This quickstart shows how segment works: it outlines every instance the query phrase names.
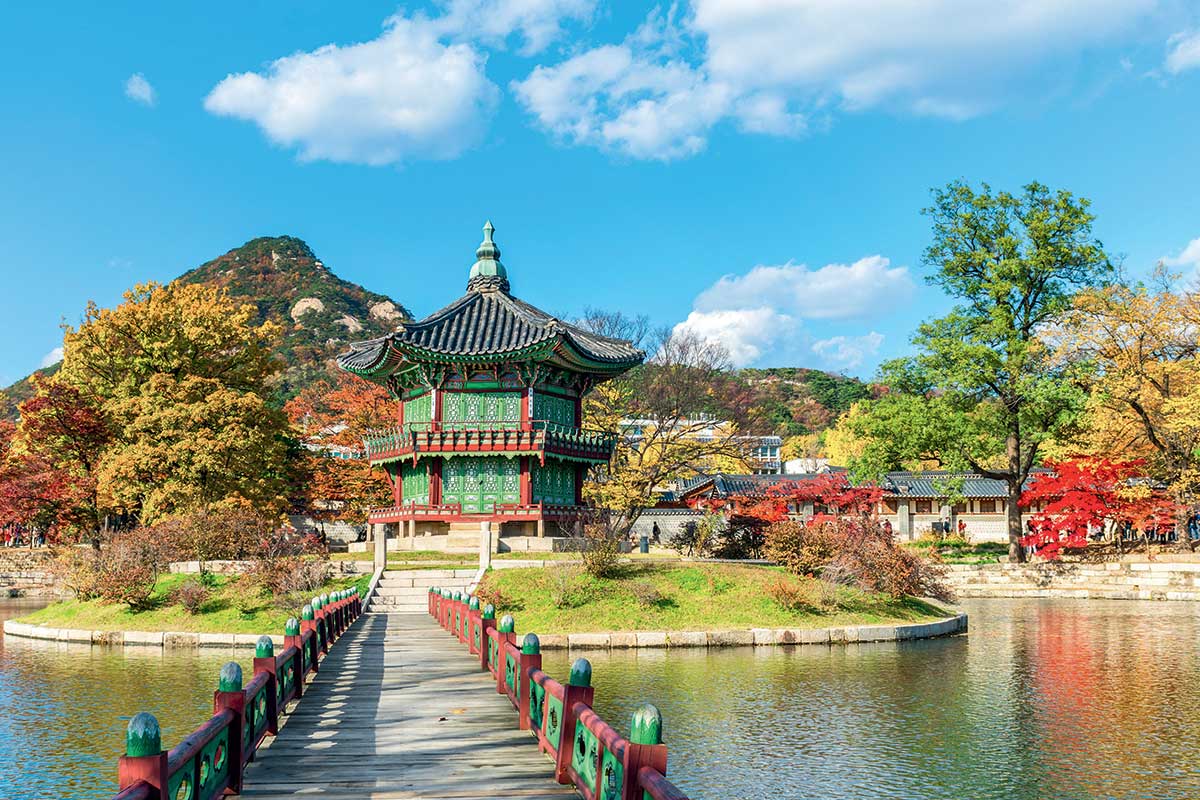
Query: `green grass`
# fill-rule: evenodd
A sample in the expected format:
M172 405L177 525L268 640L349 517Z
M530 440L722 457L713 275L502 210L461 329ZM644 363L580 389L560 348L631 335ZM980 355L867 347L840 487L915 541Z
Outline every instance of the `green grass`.
M922 555L931 555L935 549L942 563L967 564L995 563L1008 556L1008 544L1004 542L985 542L973 544L956 537L939 540L932 537L926 537L901 545Z
M921 622L950 615L948 611L912 597L898 600L845 587L837 589L837 606L825 611L790 611L773 600L765 587L786 574L778 567L719 564L648 564L626 563L612 579L595 579L579 570L571 570L566 603L554 604L564 568L525 568L490 571L479 594L490 599L500 592L497 613L513 613L519 630L546 633L744 629L757 627L778 628L817 628L833 626ZM651 602L640 600L634 589L645 591L645 584L652 584L661 599Z
M53 627L92 630L174 631L216 633L282 633L287 618L298 615L303 603L301 598L295 598L295 605L277 605L274 599L233 576L214 575L210 595L197 614L193 615L170 599L171 593L187 580L196 580L196 575L168 574L158 578L149 608L136 611L124 603L108 603L98 600L82 601L71 599L57 602L21 618L20 622ZM339 577L328 580L319 593L356 586L365 595L371 575Z

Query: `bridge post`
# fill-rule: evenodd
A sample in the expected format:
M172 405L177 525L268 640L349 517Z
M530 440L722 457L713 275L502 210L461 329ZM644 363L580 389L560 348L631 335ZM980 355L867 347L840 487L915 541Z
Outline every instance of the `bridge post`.
M594 698L594 689L591 685L592 666L586 658L579 658L572 663L568 683L564 687L564 694L562 708L562 732L559 740L566 745L559 745L555 766L555 780L561 784L569 784L573 782L567 772L571 764L576 723L579 717L574 707L578 704L591 708Z
M374 538L373 561L373 566L374 572L386 568L387 554L386 548L387 532L387 525L383 523L369 523L373 529Z
M318 645L321 652L327 654L329 650L328 631L328 626L326 623L326 614L321 597L316 596L311 599L310 604L313 610L315 627Z
M273 641L269 635L263 635L257 640L253 668L254 675L264 671L271 675L268 685L267 700L267 731L273 735L278 733L279 704L280 694L280 679L278 673L278 667L274 654L274 646Z
M302 608L300 625L301 631L301 647L303 659L305 661L304 670L305 676L309 672L318 672L318 662L317 653L319 649L318 640L318 631L314 611L311 605L306 605ZM304 643L306 638L313 643L310 653L310 646ZM311 637L306 636L311 632Z
M469 653L478 654L482 646L480 602L478 597L471 596L468 605L467 641Z
M297 655L293 662L293 681L295 688L295 696L297 700L303 696L305 671L304 666L304 649L301 634L300 621L293 617L288 619L285 624L285 648L296 647Z
M481 666L481 670L485 671L489 671L489 656L492 640L489 632L496 627L495 618L495 606L489 603L483 609L480 621L480 632L481 644L479 651Z
M522 643L517 680L518 716L518 725L520 730L529 730L531 726L529 709L530 705L530 689L531 683L530 670L541 668L540 640L533 632L526 634Z
M218 688L214 695L214 714L226 709L233 712L234 719L229 728L228 737L229 748L228 757L230 782L229 789L236 793L241 793L243 756L245 745L245 711L246 699L243 689L243 676L241 667L235 662L228 662L221 669Z
M515 620L511 615L507 614L501 618L498 627L496 661L496 669L495 673L497 684L497 694L506 694L507 646L515 641Z
M667 769L667 747L662 742L662 716L658 709L650 704L645 704L632 715L629 744L626 748L623 767L624 785L621 794L622 800L642 800L643 792L638 781L638 773L641 768L648 766L665 776Z
M150 713L140 712L131 719L127 726L125 755L120 757L118 763L118 787L123 790L142 780L155 790L150 796L155 800L166 800L168 787L167 752L161 746L161 730L157 719Z

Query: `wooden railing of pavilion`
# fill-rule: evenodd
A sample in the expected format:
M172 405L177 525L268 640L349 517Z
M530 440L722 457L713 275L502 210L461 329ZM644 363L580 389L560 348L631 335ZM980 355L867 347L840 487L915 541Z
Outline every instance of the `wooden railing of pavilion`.
M581 429L544 420L516 421L428 422L406 424L387 430L370 432L363 440L368 460L392 459L410 455L483 451L534 454L552 453L588 460L607 461L615 444L615 436L606 432Z
M162 750L160 726L154 716L144 712L136 714L127 725L126 754L118 760L118 800L208 800L241 791L243 774L266 735L278 733L279 718L289 702L301 700L307 676L318 670L320 659L362 613L362 600L354 588L315 597L303 608L300 620L290 619L286 622L284 650L276 655L270 635L257 640L252 679L244 687L242 669L235 661L223 666L214 698L214 714L169 751Z
M508 614L497 623L492 605L481 608L478 598L433 587L428 592L428 612L479 659L480 667L495 678L497 692L506 696L517 711L517 728L529 731L553 763L554 777L559 783L573 785L585 800L687 800L687 796L667 779L667 747L662 741L662 716L653 705L644 705L632 715L630 738L624 738L592 709L594 689L591 685L591 664L585 658L575 660L565 686L541 670L540 643L536 634L528 633L517 646L514 621Z

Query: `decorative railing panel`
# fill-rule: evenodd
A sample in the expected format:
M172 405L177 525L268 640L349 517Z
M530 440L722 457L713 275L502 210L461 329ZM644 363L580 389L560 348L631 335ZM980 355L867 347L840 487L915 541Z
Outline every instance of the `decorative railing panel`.
M315 597L302 610L300 620L290 619L285 627L284 649L276 655L271 637L261 636L256 647L252 679L244 685L241 665L233 661L223 666L214 699L214 714L168 752L162 749L160 728L154 716L144 712L135 715L127 727L126 754L120 758L118 768L119 792L113 800L210 800L241 791L242 775L267 735L278 732L279 718L289 702L301 700L305 678L318 670L320 658L362 612L362 601L355 589Z
M407 457L417 458L422 454L445 454L484 452L536 455L543 458L546 454L587 461L608 461L616 442L616 437L606 432L582 429L546 420L516 421L489 421L412 423L368 434L363 441L367 458L375 464Z
M593 710L594 690L591 684L591 664L581 657L573 663L568 684L559 683L541 670L540 642L534 633L526 634L519 647L516 642L515 620L507 614L497 623L492 605L480 609L479 599L459 592L430 588L427 611L445 629L467 644L480 657L480 669L491 673L498 693L506 696L517 711L517 727L536 736L539 748L554 762L554 774L559 783L572 785L585 800L687 800L687 795L666 778L667 748L662 742L662 716L653 705L645 705L632 716L630 738L624 738Z

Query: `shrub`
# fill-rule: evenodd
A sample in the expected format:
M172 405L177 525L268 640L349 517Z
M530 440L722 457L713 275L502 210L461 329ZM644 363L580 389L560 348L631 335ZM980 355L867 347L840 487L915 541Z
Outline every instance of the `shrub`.
M95 598L99 591L99 566L100 552L91 548L67 547L60 551L51 566L51 571L62 585L75 595L80 600L86 601Z
M265 531L257 543L253 559L244 572L245 577L262 592L280 598L290 599L293 594L310 593L324 584L331 574L332 568L326 550L314 536L298 534L294 529L280 527Z
M649 608L661 604L666 598L654 584L648 581L634 581L628 585L628 588L635 598L640 606L644 608Z
M946 600L951 599L951 593L942 582L942 570L901 546L875 521L857 517L817 517L806 524L792 521L774 523L766 531L766 555L795 575L815 575L834 585L855 585L862 589L886 594L893 597L923 596Z
M551 603L554 607L562 609L578 607L586 601L585 588L581 583L578 569L569 565L556 565L549 570L549 591Z
M148 606L157 580L160 567L160 551L147 541L147 537L132 531L114 538L100 552L96 562L97 578L96 593L99 598L108 602L122 602L134 609L142 609Z
M154 526L162 539L172 544L179 559L203 562L215 560L241 560L255 556L263 549L264 543L278 527L273 520L248 508L235 507L216 510L203 510L175 516L163 520Z
M796 612L813 612L832 607L836 603L830 602L832 595L822 590L820 581L809 581L803 582L787 576L780 576L766 584L765 591L770 598L785 610Z
M475 596L479 597L482 605L493 604L498 614L504 611L518 611L523 609L523 603L507 595L497 586L493 582L491 573L488 573L476 589Z
M187 580L172 593L171 601L183 607L191 616L197 614L210 595L207 587L196 580Z
M620 547L620 537L612 528L607 518L599 517L584 523L580 546L580 554L585 571L594 578L600 579L614 577L619 572Z

